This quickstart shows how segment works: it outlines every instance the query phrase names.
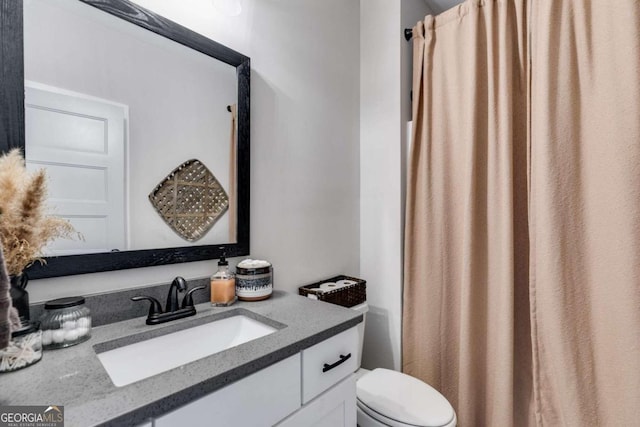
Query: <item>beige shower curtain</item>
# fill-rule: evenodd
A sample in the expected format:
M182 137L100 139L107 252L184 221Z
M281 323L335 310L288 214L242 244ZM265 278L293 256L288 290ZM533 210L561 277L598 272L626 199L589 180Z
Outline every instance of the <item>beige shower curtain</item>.
M450 400L462 426L616 426L639 425L640 410L640 2L593 0L470 0L434 18L428 17L414 28L414 64L413 143L409 167L405 248L405 276L403 322L403 370L432 384Z
M532 322L534 351L536 406L539 424L547 426L640 426L640 2L636 0L548 0L532 2L531 179L530 201Z

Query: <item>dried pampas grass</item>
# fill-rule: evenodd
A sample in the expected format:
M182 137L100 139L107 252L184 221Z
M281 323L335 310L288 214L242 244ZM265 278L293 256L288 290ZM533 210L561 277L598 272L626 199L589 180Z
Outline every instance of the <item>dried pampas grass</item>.
M43 262L42 253L47 244L58 238L72 238L75 234L74 229L68 221L54 216L48 215L46 211L46 176L44 168L31 173L26 170L24 159L19 149L15 149L0 157L0 240L3 246L7 270L10 275L18 275L27 267L36 261Z

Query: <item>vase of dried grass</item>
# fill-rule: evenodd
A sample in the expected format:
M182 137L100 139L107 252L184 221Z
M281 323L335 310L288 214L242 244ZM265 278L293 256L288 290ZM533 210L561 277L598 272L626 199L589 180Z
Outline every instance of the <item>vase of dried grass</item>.
M30 320L29 309L29 296L26 287L28 283L28 275L24 272L18 275L10 275L10 281L11 285L10 292L10 296L12 300L12 305L17 309L20 319L23 324Z

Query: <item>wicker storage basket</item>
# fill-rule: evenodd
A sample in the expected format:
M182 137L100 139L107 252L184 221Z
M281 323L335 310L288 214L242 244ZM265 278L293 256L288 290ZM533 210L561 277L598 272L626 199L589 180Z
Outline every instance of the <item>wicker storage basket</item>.
M342 275L334 277L311 284L299 287L299 294L311 298L327 302L345 307L351 307L366 302L366 281L358 278ZM336 282L340 280L347 280L354 281L354 284L333 290L328 290L320 289L320 285L329 282Z

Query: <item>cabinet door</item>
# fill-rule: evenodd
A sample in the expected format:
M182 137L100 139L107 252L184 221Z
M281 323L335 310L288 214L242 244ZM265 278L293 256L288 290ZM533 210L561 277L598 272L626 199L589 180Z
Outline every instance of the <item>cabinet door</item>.
M167 414L156 418L154 423L154 427L243 426L271 426L301 407L301 401L300 354L288 358L190 403Z
M357 418L356 393L356 382L355 375L351 375L304 406L298 411L287 418L277 425L279 427L298 427L302 426L325 427L352 427L356 426Z

